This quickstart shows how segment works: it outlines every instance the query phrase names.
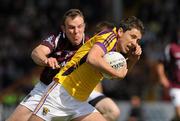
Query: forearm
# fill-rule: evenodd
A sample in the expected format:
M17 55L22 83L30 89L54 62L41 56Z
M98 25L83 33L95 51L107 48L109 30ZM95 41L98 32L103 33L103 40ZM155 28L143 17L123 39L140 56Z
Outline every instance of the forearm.
M98 45L94 45L89 52L89 54L88 54L86 62L91 65L97 69L101 72L103 72L111 75L116 72L112 72L115 71L108 63L106 63L104 59L103 60L104 52L100 46Z
M42 66L47 66L47 58L45 54L44 53L40 51L34 50L31 54L31 56L34 62L39 65Z
M116 70L110 66L111 65L107 63L103 57L104 56L104 52L98 45L94 45L92 49L91 49L89 53L86 62L87 60L87 63L91 65L97 69L101 72L105 73L112 76L112 78L117 78L121 79L124 78L125 74L126 76L127 71L126 67L121 68L123 69Z
M112 68L109 64L105 62L103 58L98 58L96 55L96 58L92 59L94 58L88 58L87 63L91 65L101 72L111 75L117 77L118 74L116 70Z
M48 61L47 63L48 59L47 56L49 55L51 51L50 50L47 46L41 45L38 46L34 49L33 50L31 54L31 56L34 62L39 65L42 66L48 66Z
M168 81L168 79L165 73L164 66L162 63L158 63L160 64L157 64L157 73L159 77L159 80L161 84L169 82Z

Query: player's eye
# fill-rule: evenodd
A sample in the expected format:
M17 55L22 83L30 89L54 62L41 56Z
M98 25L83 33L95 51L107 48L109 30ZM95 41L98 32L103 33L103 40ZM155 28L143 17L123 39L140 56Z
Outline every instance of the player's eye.
M131 35L132 40L133 39L136 39L138 37L135 35Z
M68 29L74 29L76 27L72 26L68 26Z
M83 28L84 24L81 24L77 27L79 28Z

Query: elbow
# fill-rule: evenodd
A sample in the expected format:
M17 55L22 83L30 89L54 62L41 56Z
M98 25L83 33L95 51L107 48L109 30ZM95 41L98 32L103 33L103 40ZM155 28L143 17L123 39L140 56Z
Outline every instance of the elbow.
M31 56L32 60L34 60L36 53L34 50L31 52Z
M31 53L31 59L37 64L39 64L40 59L39 61L40 57L38 56L38 52L35 50L34 49Z
M91 58L87 57L86 62L87 63L92 65L92 63L93 63Z
M88 56L86 60L87 63L91 65L94 65L95 61L95 58L93 56L89 55Z

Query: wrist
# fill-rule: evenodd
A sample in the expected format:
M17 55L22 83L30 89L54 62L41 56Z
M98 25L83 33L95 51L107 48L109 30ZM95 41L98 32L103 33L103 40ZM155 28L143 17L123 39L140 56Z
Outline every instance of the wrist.
M44 58L46 59L43 59L43 65L47 66L48 62L48 58Z

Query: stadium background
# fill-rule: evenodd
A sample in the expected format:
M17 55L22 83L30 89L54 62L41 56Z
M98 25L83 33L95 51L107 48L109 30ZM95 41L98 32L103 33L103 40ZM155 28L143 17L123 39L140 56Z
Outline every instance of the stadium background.
M162 58L162 53L165 45L174 38L174 34L176 27L180 27L180 4L180 0L103 0L1 0L0 3L0 121L3 121L11 112L18 103L29 91L37 81L40 68L35 65L30 58L30 54L33 48L44 38L51 32L58 31L61 18L65 11L66 11L70 8L79 8L85 15L87 26L87 34L92 34L97 23L98 22L106 20L117 24L122 18L133 15L139 17L144 23L146 28L146 32L141 42L143 49L143 54L141 59L135 67L132 72L125 81L110 81L104 80L103 84L104 88L104 93L108 96L112 97L118 104L120 106L122 113L119 121L125 121L130 113L129 111L131 107L130 101L131 97L135 95L141 98L142 102L143 116L143 121L165 121L171 118L174 112L166 89L165 91L158 82L158 77L155 70L158 59Z

